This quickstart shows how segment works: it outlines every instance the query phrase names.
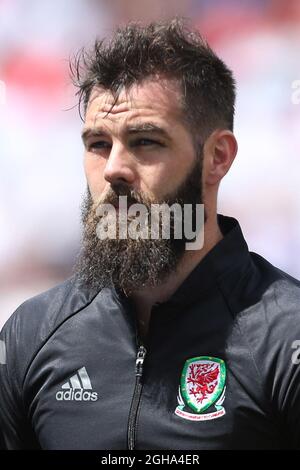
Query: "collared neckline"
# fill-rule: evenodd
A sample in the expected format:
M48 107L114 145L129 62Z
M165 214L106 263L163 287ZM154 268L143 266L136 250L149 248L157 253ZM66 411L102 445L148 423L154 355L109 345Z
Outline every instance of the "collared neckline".
M169 299L164 302L154 304L154 308L165 307L170 306L172 309L177 307L190 305L196 301L208 290L217 284L221 279L225 277L234 270L239 270L242 272L248 264L250 258L250 254L239 223L235 218L217 214L217 221L223 237L204 257L192 271ZM113 289L117 297L121 303L132 303L131 299L125 296L125 294Z
M171 297L165 303L173 306L178 305L187 305L193 303L204 293L215 285L232 271L237 269L242 271L245 266L247 266L250 256L247 243L244 238L239 222L234 218L218 214L217 219L219 227L222 233L223 237L203 258L187 277Z

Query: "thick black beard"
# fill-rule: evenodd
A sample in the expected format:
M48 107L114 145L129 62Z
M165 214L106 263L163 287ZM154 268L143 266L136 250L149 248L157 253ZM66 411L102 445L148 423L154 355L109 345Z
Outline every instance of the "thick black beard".
M80 283L89 289L99 291L106 287L114 287L128 295L144 287L155 287L164 281L171 273L175 271L185 251L185 244L188 240L183 237L179 239L172 238L172 225L171 227L171 239L129 239L110 239L100 240L96 233L96 227L100 220L96 213L97 208L93 202L89 189L88 188L82 204L83 241L81 253L75 267L75 274ZM151 203L161 204L164 202L168 204L179 203L183 209L184 204L192 204L194 209L197 204L202 204L202 158L198 157L186 179L174 193L166 197L161 201L151 201L144 195L133 190L126 184L120 184L112 186L103 203L115 204L119 196L127 196L128 207L134 203L142 203L148 208L149 214Z

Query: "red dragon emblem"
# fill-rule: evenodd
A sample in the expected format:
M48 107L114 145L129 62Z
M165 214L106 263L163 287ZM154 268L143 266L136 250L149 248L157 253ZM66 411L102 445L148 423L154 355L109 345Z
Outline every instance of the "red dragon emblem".
M177 400L179 404L175 410L175 414L182 418L193 421L206 421L222 417L226 412L222 405L225 399L226 379L226 365L223 359L217 357L207 356L199 356L197 357L192 357L186 360L181 374L180 383ZM208 413L204 413L207 409Z
M218 383L219 371L220 373L218 364L213 363L207 364L190 364L189 370L189 374L187 378L187 384L193 384L189 388L189 394L194 396L197 402L198 403L202 404L203 400L207 399L209 394L213 393Z

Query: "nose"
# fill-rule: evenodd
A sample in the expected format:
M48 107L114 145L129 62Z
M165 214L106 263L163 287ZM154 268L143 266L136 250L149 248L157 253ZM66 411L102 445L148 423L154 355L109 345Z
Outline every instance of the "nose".
M109 157L108 157L104 171L104 179L112 185L120 182L125 183L132 185L135 179L135 172L133 166L133 162L127 150L124 146L115 144L111 149Z

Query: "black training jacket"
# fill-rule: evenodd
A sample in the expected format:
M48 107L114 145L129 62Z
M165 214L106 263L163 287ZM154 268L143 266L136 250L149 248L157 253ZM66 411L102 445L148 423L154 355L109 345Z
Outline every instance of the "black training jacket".
M6 449L162 449L198 450L205 449L267 449L300 448L300 334L300 282L276 268L260 256L249 252L238 223L235 219L218 215L218 222L224 237L203 259L170 299L153 307L147 341L142 345L137 333L134 309L129 299L113 289L104 289L99 292L87 292L72 278L62 284L23 303L10 318L1 332L0 397L0 426Z

